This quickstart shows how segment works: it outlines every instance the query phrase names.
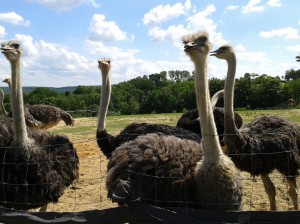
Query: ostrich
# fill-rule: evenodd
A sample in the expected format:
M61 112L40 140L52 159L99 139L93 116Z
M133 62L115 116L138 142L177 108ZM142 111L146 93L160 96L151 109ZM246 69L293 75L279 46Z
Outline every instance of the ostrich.
M65 111L58 107L47 105L41 104L37 104L35 105L25 105L25 117L27 126L28 126L34 129L48 129L55 126L62 120L63 120L65 124L69 126L73 126L75 122L71 115ZM7 78L3 80L3 82L7 83L11 93L11 83L10 79ZM11 96L10 99L11 101Z
M167 135L173 135L185 139L189 139L197 142L201 142L201 136L187 130L167 125L161 124L139 123L133 123L124 128L119 135L115 136L110 135L107 131L105 125L107 112L111 94L111 87L110 82L109 73L111 66L111 61L107 59L103 59L98 61L98 66L100 70L102 75L102 79L101 96L98 114L98 119L96 136L98 145L105 156L109 159L113 151L121 144L128 141L132 140L141 135L149 133L161 132Z
M176 126L193 132L201 135L201 133L199 121L199 114L197 109L192 109L183 114L179 119L176 125ZM216 123L217 131L220 140L222 140L224 131L224 109L219 107L215 107L213 106L217 104L218 99L223 97L223 90L222 90L214 94L211 100L211 103L213 107L213 112L215 123ZM238 128L242 126L243 122L242 117L237 113L235 113L235 121Z
M195 85L197 97L197 104L201 125L202 139L200 144L194 141L183 139L173 136L155 133L140 136L134 140L125 143L121 145L113 152L108 164L108 171L106 185L108 192L108 197L122 205L127 204L131 201L138 200L161 206L179 206L183 204L186 206L205 209L226 210L240 210L242 205L242 189L240 173L236 168L231 160L222 152L213 118L212 108L209 97L207 70L207 58L210 48L210 44L208 40L208 33L198 33L184 37L185 51L188 54L195 65L196 75Z
M300 157L299 153L300 145L300 126L287 121L275 116L263 116L256 119L238 130L234 122L233 106L235 73L236 69L236 59L233 47L226 45L221 47L217 50L212 52L211 55L226 60L228 67L227 75L225 84L224 109L224 115L225 119L224 128L224 140L226 153L230 156L236 165L240 170L248 172L253 176L260 176L264 185L265 190L269 198L271 210L276 210L275 191L275 187L268 175L275 169L285 176L289 186L288 191L293 203L295 209L298 210L298 199L296 181L296 177L299 173Z
M72 144L67 137L60 135L53 135L45 131L37 131L26 127L24 113L21 79L21 64L22 50L19 41L10 41L2 43L1 51L11 64L12 92L12 98L11 106L13 115L12 123L7 116L1 116L0 120L4 119L5 123L0 123L1 135L3 135L2 129L6 131L6 135L8 140L5 144L1 142L0 156L1 160L0 173L0 177L1 181L0 186L1 191L0 198L0 205L9 208L20 209L25 210L42 207L42 210L46 210L47 204L51 202L56 204L66 188L72 184L79 177L79 163L76 151Z
M4 92L1 88L0 91L0 105L1 103L0 107L0 111L1 109L0 115L4 115L7 116L8 114L9 113L5 110L4 103Z
M296 105L296 103L294 99L293 100L293 96L292 94L292 98L288 99L288 108L291 109Z

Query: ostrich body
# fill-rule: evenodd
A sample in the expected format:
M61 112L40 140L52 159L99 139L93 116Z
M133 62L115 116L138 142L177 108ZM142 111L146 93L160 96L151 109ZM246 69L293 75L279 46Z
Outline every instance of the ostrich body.
M176 125L176 126L190 131L201 135L201 133L199 121L199 114L197 109L192 109L183 114L179 119ZM214 107L213 109L214 119L216 124L217 130L220 140L223 138L224 128L224 109L220 107ZM235 113L235 121L238 128L242 127L243 121L241 117L238 113Z
M184 129L162 124L140 123L133 123L125 127L117 136L113 136L108 133L105 126L106 117L111 94L111 87L110 82L109 73L111 66L110 60L103 59L98 61L98 66L100 70L102 75L102 79L101 96L99 109L98 114L98 118L97 131L96 136L98 145L105 156L109 158L114 150L120 145L125 142L133 140L139 136L142 135L159 132L163 133L166 135L172 135L176 136L180 138L192 140L197 142L201 142L201 136L197 134L191 132Z
M114 150L108 164L108 171L106 185L108 192L108 197L122 205L136 200L145 201L152 204L162 206L178 206L182 205L186 206L206 209L227 210L237 210L241 209L242 199L242 188L240 174L230 159L222 153L213 119L212 111L208 91L208 81L206 72L207 66L207 55L210 48L210 44L206 33L199 33L185 37L185 51L194 59L196 71L196 79L195 84L199 114L201 125L202 139L200 144L194 141L179 138L175 136L169 136L159 133L154 133L140 136L134 140L125 143Z
M292 98L290 99L288 99L288 108L291 109L295 107L296 103L294 99Z
M298 199L296 183L296 177L299 171L300 159L299 151L300 145L300 126L287 121L276 116L263 116L258 118L238 130L234 122L233 103L233 95L236 64L236 59L233 47L226 45L211 53L218 58L226 60L228 65L228 70L225 85L225 101L224 105L225 121L224 126L225 130L224 135L224 140L226 152L232 159L236 165L240 170L248 172L253 176L259 175L261 178L270 201L270 210L276 210L275 191L275 187L268 175L275 169L285 176L289 185L289 194L292 200L295 209L298 209Z
M58 107L54 106L46 105L42 104L39 104L35 105L25 105L25 106L28 110L29 114L35 119L40 122L40 125L38 125L37 129L48 129L57 125L60 121L64 121L64 123L68 126L73 126L75 122L71 115L65 111ZM34 126L31 127L34 128Z
M24 111L25 113L26 125L31 128L36 129L48 129L57 125L60 121L64 121L65 124L69 126L73 126L75 122L71 115L65 111L58 107L54 106L47 105L41 104L37 104L35 105L25 105ZM10 79L6 78L8 79L3 80L3 82L7 83L9 87L10 91L10 95L12 95L11 92L11 83ZM8 115L11 116L12 114ZM10 99L11 101L11 96Z
M12 100L11 105L13 117L12 121L7 116L0 116L4 121L0 124L1 131L1 135L3 134L2 129L6 129L7 142L1 143L0 156L1 160L0 173L0 177L1 181L0 186L1 191L0 198L0 205L5 207L24 210L41 207L42 206L44 210L49 202L56 203L66 188L72 184L79 174L79 163L76 151L72 144L67 137L59 135L53 135L44 131L37 131L26 127L24 112L20 72L22 51L19 42L15 41L3 42L1 49L11 65L12 87L11 91L12 95Z

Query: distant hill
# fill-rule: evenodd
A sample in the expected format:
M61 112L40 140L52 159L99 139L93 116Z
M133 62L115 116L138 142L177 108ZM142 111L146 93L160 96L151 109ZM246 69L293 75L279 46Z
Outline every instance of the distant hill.
M77 87L78 86L68 86L64 87L44 87L42 88L46 88L50 90L55 91L58 93L63 93L67 91L73 92ZM37 88L41 88L39 87L23 87L23 93L27 93L31 92ZM0 87L0 89L2 89L6 95L7 93L8 95L9 91L8 87Z

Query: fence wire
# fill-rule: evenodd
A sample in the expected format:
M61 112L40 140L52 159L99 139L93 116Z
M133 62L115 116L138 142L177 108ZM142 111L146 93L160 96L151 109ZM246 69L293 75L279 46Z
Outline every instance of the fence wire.
M244 187L244 193L243 212L237 212L206 211L195 209L191 209L184 205L176 208L161 208L151 205L142 203L136 204L131 204L127 207L119 208L107 198L106 185L105 187L107 161L99 149L95 138L86 138L73 142L77 149L80 163L80 176L78 180L64 192L58 203L48 205L47 212L25 211L1 208L0 222L7 223L24 223L111 223L221 223L300 223L300 212L296 211L288 211L294 209L288 194L288 185L284 177L276 171L272 172L270 178L275 184L277 194L276 199L277 208L281 212L268 212L269 208L269 201L259 177L252 177L247 172L242 172L242 179ZM21 165L0 160L0 166L13 165ZM244 156L256 157L259 154L244 154ZM161 177L150 176L156 180ZM7 150L7 148L0 148L0 150ZM4 183L0 181L0 185L10 183ZM155 205L155 200L150 202ZM283 154L288 152L277 152ZM139 173L141 176L146 174ZM300 183L297 181L298 187Z

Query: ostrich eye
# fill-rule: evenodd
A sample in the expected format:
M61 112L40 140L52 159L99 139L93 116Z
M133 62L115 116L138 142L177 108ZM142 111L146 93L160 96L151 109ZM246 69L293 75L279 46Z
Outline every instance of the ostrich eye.
M19 48L20 44L19 43L15 43L10 45L12 46L10 47L17 49Z
M107 61L109 65L111 62L110 60Z

